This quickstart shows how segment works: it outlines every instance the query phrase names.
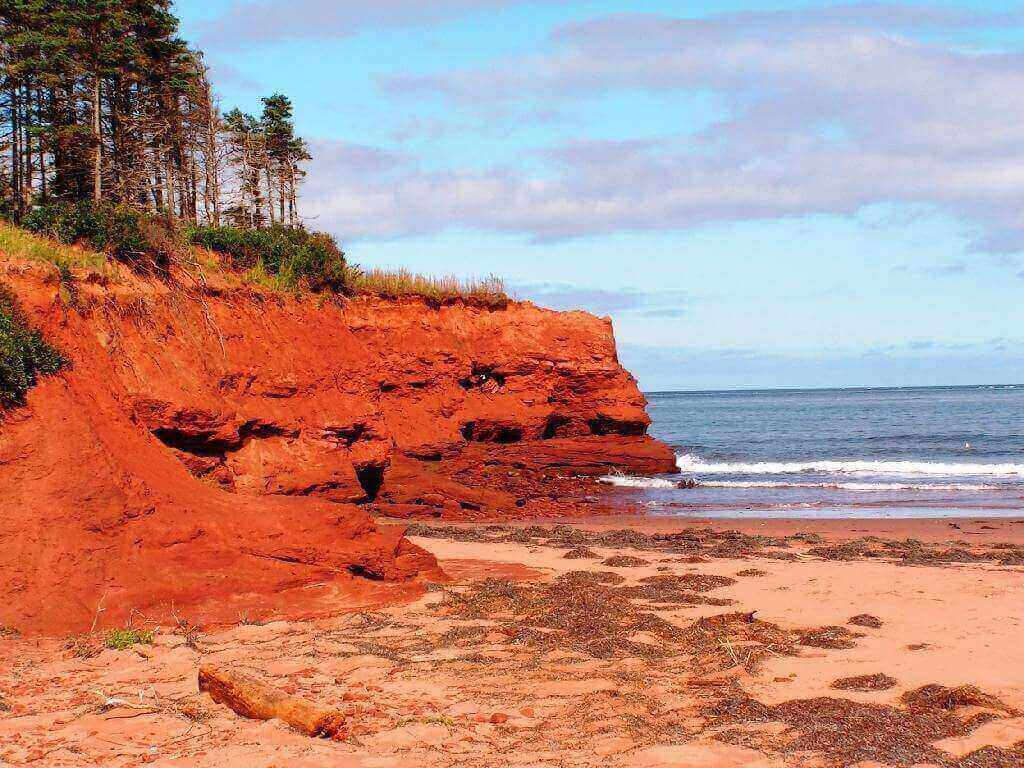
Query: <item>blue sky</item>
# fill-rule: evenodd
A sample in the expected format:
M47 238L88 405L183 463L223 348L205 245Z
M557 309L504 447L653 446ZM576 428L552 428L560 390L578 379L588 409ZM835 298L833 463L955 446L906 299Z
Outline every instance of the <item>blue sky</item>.
M911 385L1024 382L1024 5L991 2L899 3L432 0L250 2L246 0L178 0L185 36L205 51L224 106L258 110L260 97L280 90L294 99L298 126L315 148L302 203L310 225L336 233L356 263L462 275L501 274L518 295L555 308L583 308L613 317L623 359L648 390L791 386Z

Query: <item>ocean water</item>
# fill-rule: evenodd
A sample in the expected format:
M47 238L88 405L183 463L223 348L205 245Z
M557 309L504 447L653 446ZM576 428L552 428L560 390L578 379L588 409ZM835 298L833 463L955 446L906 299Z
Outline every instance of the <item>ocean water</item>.
M966 514L973 516L1019 516L1024 514L1024 385L822 390L783 390L649 393L652 434L674 447L683 478L695 480L697 488L679 488L679 475L650 478L606 477L606 482L640 488L651 512L676 515L814 517L935 516Z

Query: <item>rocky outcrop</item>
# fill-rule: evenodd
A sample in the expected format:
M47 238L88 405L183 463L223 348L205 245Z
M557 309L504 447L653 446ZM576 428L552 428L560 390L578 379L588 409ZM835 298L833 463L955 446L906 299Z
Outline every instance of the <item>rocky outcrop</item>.
M586 477L614 468L646 473L675 471L671 450L645 435L649 420L635 380L618 364L610 322L582 313L556 313L516 302L501 311L461 304L433 308L418 300L351 299L342 303L208 284L187 288L122 276L117 283L84 275L71 308L62 300L54 273L45 267L5 263L0 279L15 290L32 320L73 363L69 370L38 385L26 405L0 421L0 571L7 600L0 608L0 624L45 628L81 626L94 619L98 604L108 619L116 613L176 604L212 615L239 608L238 595L270 596L267 604L307 600L312 584L369 594L367 580L400 582L439 575L434 560L402 538L401 529L374 522L373 512L399 517L506 517L571 512Z

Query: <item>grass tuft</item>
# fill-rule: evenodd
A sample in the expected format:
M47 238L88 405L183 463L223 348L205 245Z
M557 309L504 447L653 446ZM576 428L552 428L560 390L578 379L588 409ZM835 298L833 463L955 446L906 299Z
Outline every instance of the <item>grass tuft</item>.
M25 259L37 262L55 264L59 269L90 268L101 269L107 265L108 259L105 254L88 248L67 246L47 237L34 234L0 219L0 252L8 257Z
M431 277L412 273L404 269L394 270L371 269L358 271L351 281L355 293L379 296L383 298L420 297L434 302L443 303L461 299L492 307L505 307L509 300L504 283L500 278L492 276L482 279L461 280L454 276Z
M126 628L111 630L104 639L104 643L107 648L118 650L125 650L135 645L149 645L153 643L155 632L152 630L138 630Z

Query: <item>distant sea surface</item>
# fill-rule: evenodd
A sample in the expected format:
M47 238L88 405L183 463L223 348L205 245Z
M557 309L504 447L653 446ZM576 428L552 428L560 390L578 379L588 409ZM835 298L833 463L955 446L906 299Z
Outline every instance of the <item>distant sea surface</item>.
M607 482L641 488L651 513L700 516L844 517L1020 516L1024 515L1024 385L822 390L776 390L648 393L653 435L674 447L683 478L696 481L697 488L678 488L679 475L650 478L606 478Z

